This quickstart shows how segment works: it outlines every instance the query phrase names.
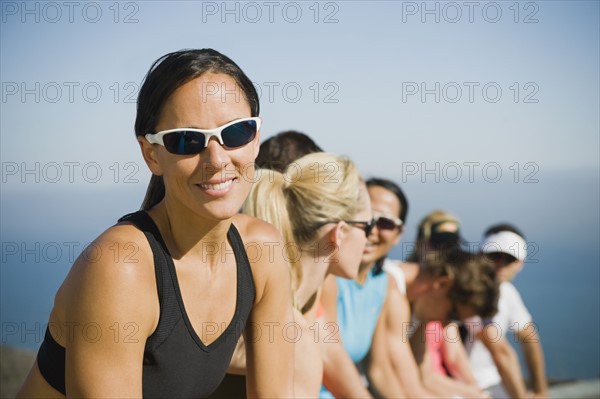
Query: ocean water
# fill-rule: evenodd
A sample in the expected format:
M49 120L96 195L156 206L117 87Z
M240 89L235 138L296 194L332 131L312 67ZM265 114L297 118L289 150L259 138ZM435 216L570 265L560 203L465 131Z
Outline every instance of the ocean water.
M600 376L600 352L599 348L600 332L599 320L600 308L600 298L598 292L600 277L599 267L600 261L597 248L591 248L587 251L583 250L563 250L556 248L540 254L540 263L528 265L515 280L515 285L520 292L537 325L545 355L548 375L556 379L571 378L596 378Z
M583 176L579 173L555 177L535 186L521 187L510 194L518 198L518 205L492 199L513 187L494 185L432 185L407 182L403 186L411 202L408 224L401 244L392 251L391 258L404 258L419 219L432 209L443 207L458 215L463 223L463 236L474 242L486 226L502 221L512 221L524 230L532 245L529 258L523 270L514 281L531 313L538 328L544 350L548 377L557 380L592 378L600 377L600 273L598 203L598 181L595 174ZM0 344L37 349L41 343L54 296L75 258L86 245L121 216L138 208L146 188L140 185L115 189L95 187L81 190L46 187L42 193L35 191L3 191L1 211L0 321L1 325Z
M561 380L598 378L600 374L600 324L599 320L600 308L600 298L598 290L600 278L599 266L600 262L596 248L590 248L586 251L555 248L539 252L536 263L527 263L522 271L513 282L531 314L538 331L545 357L547 375L550 379ZM518 343L514 341L513 333L507 336L519 353L522 371L527 375L527 369Z
M594 378L600 376L600 353L598 340L600 336L598 283L600 279L598 253L592 250L588 252L555 250L540 254L540 263L528 264L514 282L533 317L539 332L544 351L548 377L556 379ZM45 255L40 256L39 263L31 260L17 264L7 255L1 266L1 343L9 345L37 349L43 338L45 327L55 293L70 268L70 262L46 262L55 258L53 243ZM34 248L35 242L24 242L28 249ZM55 238L50 242L62 242ZM66 249L62 257L68 257Z

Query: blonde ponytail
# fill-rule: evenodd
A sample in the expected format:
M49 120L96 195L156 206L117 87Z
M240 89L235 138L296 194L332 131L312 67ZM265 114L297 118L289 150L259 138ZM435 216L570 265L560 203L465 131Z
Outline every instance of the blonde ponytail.
M284 239L286 257L290 262L292 274L292 287L294 291L298 288L302 275L302 268L300 262L299 249L294 239L293 231L288 210L285 191L289 185L283 174L277 171L262 169L257 169L257 180L254 184L242 208L243 213L247 214L265 221L273 225L280 233Z
M302 268L299 250L309 250L316 236L318 227L324 223L332 221L351 220L359 210L361 179L354 163L347 158L327 153L312 153L302 157L288 166L284 174L274 171L261 169L257 170L259 176L243 206L243 212L271 223L279 230L285 240L287 257L291 262L294 290L300 286L302 275Z

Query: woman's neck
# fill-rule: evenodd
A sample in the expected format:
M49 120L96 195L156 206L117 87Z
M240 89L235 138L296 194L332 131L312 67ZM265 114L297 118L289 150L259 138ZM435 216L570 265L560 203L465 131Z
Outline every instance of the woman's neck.
M369 272L371 271L375 264L374 263L362 264L361 262L358 273L355 279L354 280L358 283L362 285L365 283L368 277Z
M317 292L320 288L328 274L328 258L315 256L311 251L303 251L300 260L302 271L302 275L301 282L296 291L295 296L298 308L303 308L307 303Z
M178 259L188 255L197 256L202 256L203 262L210 264L217 264L223 250L226 250L223 246L227 239L227 232L231 224L231 219L222 221L214 220L209 220L189 211L185 208L178 206L176 212L173 207L164 200L148 212L156 222L173 258Z

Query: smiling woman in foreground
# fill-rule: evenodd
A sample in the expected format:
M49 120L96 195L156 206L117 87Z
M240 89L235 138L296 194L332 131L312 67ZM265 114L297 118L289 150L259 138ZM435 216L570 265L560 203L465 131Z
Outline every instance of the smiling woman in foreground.
M247 387L249 396L268 397L292 397L293 345L277 333L270 339L260 339L261 328L277 323L284 325L292 320L289 267L280 252L249 260L244 247L244 241L268 254L267 245L283 248L283 241L276 229L263 221L238 213L251 188L254 162L258 152L260 122L258 96L250 80L232 60L213 50L187 50L164 55L152 66L140 90L135 128L143 156L153 175L142 210L125 216L104 232L77 259L56 296L47 331L36 361L20 392L19 397L55 397L61 395L83 397L206 397L217 387L227 369L238 338L244 333L247 344Z

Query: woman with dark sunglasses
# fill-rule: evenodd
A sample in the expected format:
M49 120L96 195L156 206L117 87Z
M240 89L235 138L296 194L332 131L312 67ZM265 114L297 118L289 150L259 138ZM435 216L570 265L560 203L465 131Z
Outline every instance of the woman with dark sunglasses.
M366 182L376 223L369 236L367 244L363 252L358 275L355 280L328 279L325 284L322 301L328 320L339 323L340 327L338 338L341 343L337 345L325 345L326 357L324 381L321 397L345 397L355 395L359 397L370 397L370 392L364 385L365 377L361 376L359 370L372 379L371 390L384 397L433 397L421 384L416 365L407 342L403 337L403 322L408 321L409 309L405 296L400 293L398 284L383 271L391 261L386 258L390 250L400 241L408 210L408 201L399 186L389 180L373 178ZM348 367L348 363L357 365L357 367ZM366 358L370 352L370 361Z
M322 377L323 361L319 342L335 329L334 325L325 325L319 322L317 306L321 285L329 274L350 280L357 275L361 254L373 225L369 199L365 186L354 163L349 159L322 152L306 155L294 161L284 174L274 171L261 170L262 175L253 188L242 211L274 224L283 235L291 265L295 311L295 321L299 329L296 341L295 373L294 384L296 397L318 397ZM263 198L271 199L267 204Z
M206 397L216 388L225 374L238 339L243 333L249 343L247 354L248 393L257 397L289 397L293 395L293 345L279 333L268 339L259 339L270 322L284 325L293 321L289 269L281 251L272 251L269 257L247 257L244 243L250 243L265 254L275 245L284 246L281 235L269 224L238 212L253 185L253 163L258 151L260 121L258 96L251 81L233 61L212 49L179 51L165 55L154 63L147 75L139 93L135 131L144 159L153 175L141 211L127 215L99 236L76 261L56 296L47 331L36 361L18 397L24 397Z

